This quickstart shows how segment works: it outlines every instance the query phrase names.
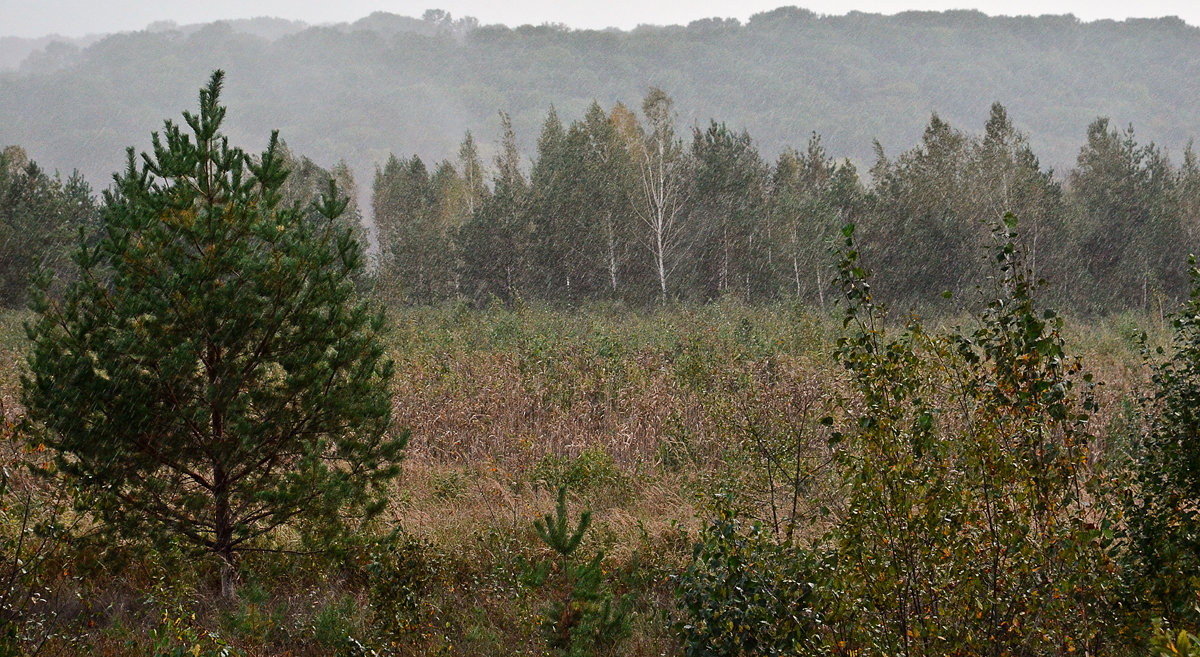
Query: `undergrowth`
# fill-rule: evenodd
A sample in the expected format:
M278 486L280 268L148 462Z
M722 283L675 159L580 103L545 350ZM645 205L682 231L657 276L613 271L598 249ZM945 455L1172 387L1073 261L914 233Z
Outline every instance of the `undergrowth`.
M794 305L753 306L728 298L706 306L672 306L648 313L606 304L567 311L532 304L476 310L456 304L391 310L389 338L398 373L393 392L396 422L414 432L402 474L387 512L354 543L318 555L286 529L268 537L240 564L238 599L231 607L218 599L217 565L181 552L146 553L135 541L104 545L90 539L86 510L69 503L47 531L69 526L72 538L39 562L23 560L30 578L16 593L41 592L7 619L12 650L42 654L546 655L547 604L571 587L564 579L530 580L529 567L546 559L546 547L534 527L565 485L573 507L593 512L574 568L586 568L599 553L609 604L626 604L621 655L681 654L686 638L704 632L744 651L756 652L739 625L768 622L776 613L746 606L756 591L792 587L796 595L817 596L805 579L823 566L815 547L848 503L823 417L833 414L828 400L847 392L847 381L830 356L842 329L836 318ZM1100 445L1141 425L1131 401L1146 384L1135 333L1148 332L1151 348L1170 339L1159 318L1124 315L1110 319L1063 320L1064 343L1105 383L1094 392L1101 408L1090 419ZM21 410L14 400L25 347L19 313L0 314L0 405L9 421L4 441L14 474L38 463L17 432ZM724 596L732 606L689 628L677 606L680 577ZM13 512L53 510L52 491L25 474L10 480L31 486L30 507L9 501L2 532L10 559L21 532ZM818 620L806 612L772 631L781 646L799 646ZM774 546L726 574L714 569L768 544ZM1165 646L1183 643L1178 627L1154 640ZM683 598L688 606L713 601L716 593ZM712 624L738 617L732 633ZM905 330L894 322L882 327L888 337Z

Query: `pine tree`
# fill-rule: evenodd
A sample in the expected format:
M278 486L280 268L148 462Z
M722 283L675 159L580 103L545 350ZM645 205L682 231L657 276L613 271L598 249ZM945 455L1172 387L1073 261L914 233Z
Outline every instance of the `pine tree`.
M503 135L499 152L495 160L494 189L490 195L485 196L469 222L458 233L463 262L463 280L467 295L482 303L493 296L508 303L518 297L527 274L527 246L530 242L529 209L529 186L520 166L520 156L510 118L501 112Z
M451 271L453 264L448 235L440 215L439 193L424 164L417 155L400 161L393 154L384 167L376 172L373 199L374 216L378 230L381 255L380 273L383 285L391 298L427 303L449 295L453 277Z
M1070 265L1055 263L1056 257L1060 262L1064 243L1062 189L1051 173L1042 169L1024 134L1016 129L1003 105L994 103L982 137L974 141L968 171L969 191L964 200L968 207L968 215L993 222L1001 220L1009 211L1022 220L1021 245L1028 255L1028 264L1036 279L1042 277L1045 271L1059 280L1068 280ZM979 231L987 230L984 224Z
M920 143L891 162L881 159L873 169L874 213L864 232L864 250L879 271L904 272L877 287L880 298L906 303L930 298L947 289L959 293L970 289L974 249L982 242L977 218L966 208L959 190L966 188L966 178L969 137L935 115L931 117Z
M747 132L735 133L713 120L707 130L694 129L692 155L695 164L693 205L694 229L701 237L694 251L697 293L707 301L729 293L740 294L744 299L764 292L767 263L764 216L765 189L768 172Z
M590 510L583 511L573 529L570 524L566 504L567 488L559 487L555 512L533 522L539 538L556 553L558 558L557 595L552 594L549 604L544 608L543 633L554 653L572 657L583 657L602 654L613 654L619 642L630 633L629 618L631 599L629 595L614 599L613 593L607 589L602 566L604 553L599 551L588 562L578 559L577 551L590 524L592 516ZM546 585L551 563L545 562L531 573L533 581L538 587Z
M224 73L217 71L200 94L200 114L183 113L190 132L169 120L139 164L130 148L127 167L105 198L101 241L95 246L81 245L75 256L82 274L57 303L42 290L33 304L39 318L27 329L32 344L22 401L57 453L57 469L96 495L98 517L108 531L127 537L172 538L220 558L222 595L233 595L235 558L242 550L271 547L258 539L283 524L303 521L308 535L328 539L350 519L381 509L385 485L395 477L406 436L391 432L388 384L393 368L381 342L382 317L356 298L353 278L363 267L362 253L350 230L336 221L347 205L332 183L311 214L298 205L284 206L280 195L288 176L276 133L259 158L232 146L219 130L226 111L218 102Z
M582 177L580 155L572 151L566 130L552 105L537 144L537 157L530 176L531 253L530 262L531 291L543 298L568 300L578 296L582 289L580 271L581 259L575 251L581 242L587 243L587 235L579 224L590 213L577 201L578 183Z
M1081 250L1088 255L1084 261L1093 283L1089 297L1102 309L1136 306L1151 308L1151 292L1165 292L1173 296L1186 290L1185 268L1186 254L1185 232L1175 206L1175 175L1165 154L1153 144L1138 145L1132 126L1123 131L1110 127L1108 119L1097 119L1088 127L1087 139L1067 180L1068 197L1076 213L1074 219Z
M0 307L22 307L27 301L30 276L38 262L58 265L68 262L73 239L79 229L94 233L97 208L89 186L77 171L64 181L56 174L51 176L31 161L21 147L11 146L0 150Z

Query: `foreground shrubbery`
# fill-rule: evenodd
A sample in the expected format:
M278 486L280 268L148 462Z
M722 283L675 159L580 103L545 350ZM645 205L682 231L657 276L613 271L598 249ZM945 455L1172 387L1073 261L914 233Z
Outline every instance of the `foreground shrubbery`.
M782 654L1120 654L1141 649L1151 627L1162 615L1183 624L1195 623L1198 584L1193 569L1196 501L1192 410L1198 375L1195 353L1195 300L1176 319L1176 349L1170 361L1154 367L1154 399L1131 455L1137 479L1131 491L1117 484L1129 476L1119 460L1103 453L1090 376L1067 352L1060 317L1037 309L1031 296L1037 285L1022 270L1012 241L1014 221L998 229L996 294L971 328L930 332L913 316L900 331L887 331L849 238L841 278L848 302L844 335L835 355L849 373L850 388L828 419L844 504L826 513L829 530L815 542L765 541L759 525L739 532L724 510L700 536L696 561L682 581L686 653L701 655ZM1150 643L1163 652L1189 649L1189 637L1156 631ZM771 564L787 553L786 568Z
M605 578L624 571L638 552L639 570L609 581L615 594L631 593L630 633L617 654L674 654L706 632L727 646L706 654L766 654L770 644L782 652L861 641L851 617L833 623L835 604L854 582L831 586L837 572L828 539L855 499L846 483L846 444L859 440L856 391L826 360L840 331L834 321L787 306L755 307L728 301L718 305L666 309L648 315L604 307L564 313L541 307L497 307L483 311L441 307L394 311L388 341L402 376L393 392L397 416L414 431L407 466L375 533L341 555L250 554L240 566L239 597L230 607L217 601L219 563L185 560L180 552L143 553L131 542L102 546L88 540L88 523L78 525L75 542L61 544L66 577L56 567L42 575L54 598L28 606L18 625L24 637L51 637L41 654L75 654L85 646L102 654L149 654L172 627L171 650L210 650L218 639L244 654L351 652L351 638L366 650L399 654L543 654L550 648L541 629L547 604L564 589L533 586L528 568L554 554L537 536L532 521L553 509L555 488L566 483L572 523L581 507L591 507L593 519L581 545L583 565L603 549ZM1142 426L1119 401L1137 388L1138 347L1121 331L1154 324L1127 318L1107 324L1063 323L1070 335L1060 347L1096 364L1110 384L1094 390L1102 405L1083 429L1092 448L1087 468L1123 444L1116 432ZM1133 652L1120 630L1149 637L1155 612L1109 608L1114 615L1092 619L1108 638L1091 644L1105 655ZM948 377L969 373L957 345L942 343L941 353L959 366L930 372L926 408L941 403L930 429L946 433L960 430L945 399ZM934 574L982 559L961 535L951 561L941 553ZM909 467L963 457L961 446L942 440ZM878 337L884 345L908 340L922 350L934 345L934 336L911 337L891 327ZM916 405L906 408L908 420L890 425L899 440L920 424ZM284 531L259 546L296 551L298 537ZM932 524L937 516L914 503L914 518L892 513L895 521ZM737 621L734 633L690 615L697 605L708 618ZM1189 624L1170 619L1170 642ZM943 625L965 610L942 606ZM784 608L797 609L792 621L773 622ZM844 413L829 405L832 394L847 401ZM15 338L4 353L19 357L21 342ZM5 389L11 394L15 370L6 367ZM827 444L834 428L844 434L841 443ZM711 529L694 523L717 517ZM1123 587L1106 600L1123 601ZM913 550L923 535L913 529Z

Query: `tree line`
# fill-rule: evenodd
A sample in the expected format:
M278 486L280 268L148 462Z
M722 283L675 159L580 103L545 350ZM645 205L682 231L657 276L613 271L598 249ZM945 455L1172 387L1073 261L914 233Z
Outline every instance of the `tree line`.
M890 303L926 305L943 294L968 295L983 282L980 258L990 238L989 226L1011 211L1022 221L1021 247L1028 251L1034 275L1054 281L1058 300L1084 312L1162 308L1182 298L1186 290L1186 256L1195 243L1200 213L1200 164L1190 146L1176 166L1156 144L1139 144L1132 126L1121 130L1102 117L1089 125L1074 167L1063 176L1043 166L1002 105L994 104L981 134L965 133L933 114L918 145L891 158L877 142L875 163L863 176L848 159L837 160L814 132L802 149L789 147L769 163L746 130L736 131L721 122L681 129L670 95L652 88L638 113L619 103L607 112L597 103L566 125L553 107L547 115L527 169L508 115L501 114L504 134L490 169L481 159L479 143L468 132L454 161L445 160L429 169L419 156L390 158L376 170L372 201L380 248L379 288L397 302L424 303L462 297L477 303L531 299L570 303L600 299L643 305L673 301L707 302L729 294L753 302L793 299L824 308L835 265L828 246L844 224L857 224L866 264L887 274L875 294Z
M1010 211L1022 220L1022 242L1036 276L1052 281L1056 303L1086 313L1139 309L1158 312L1174 307L1186 292L1186 259L1200 231L1200 162L1190 146L1176 165L1158 145L1139 143L1132 126L1121 130L1102 117L1089 125L1074 167L1062 175L1044 166L1002 105L994 104L981 134L966 133L933 114L917 146L891 157L877 142L875 163L865 172L831 154L815 132L802 148L787 148L771 163L748 132L717 121L683 128L668 94L656 88L646 94L639 113L619 102L606 112L598 103L567 124L552 107L544 121L533 156L526 161L508 115L502 113L503 137L493 150L466 133L456 158L429 166L418 156L389 158L376 169L370 197L379 248L373 286L393 303L430 303L462 298L478 305L522 299L566 304L605 299L642 307L667 302L705 302L731 295L755 303L789 299L826 309L834 264L828 246L844 224L856 223L865 264L886 274L878 284L877 298L893 305L950 307L941 295L968 299L985 278L980 258L990 238L987 226ZM36 262L61 269L79 236L95 241L99 204L78 172L67 178L45 172L16 146L0 155L0 303L21 307ZM343 161L328 170L280 145L291 176L283 193L284 202L306 205L333 179L354 199L359 196L352 172ZM353 202L341 220L366 239L363 212ZM489 164L480 153L497 152Z

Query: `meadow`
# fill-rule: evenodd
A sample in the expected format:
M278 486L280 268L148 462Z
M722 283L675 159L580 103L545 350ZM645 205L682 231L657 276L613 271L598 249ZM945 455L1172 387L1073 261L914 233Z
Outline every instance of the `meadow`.
M588 558L600 552L607 589L630 600L629 631L615 655L681 654L676 587L692 559L697 535L727 499L742 516L792 540L816 539L822 530L818 507L837 506L844 494L831 470L830 429L819 422L846 391L846 376L831 354L842 327L838 317L798 305L748 305L733 299L640 312L612 304L565 310L519 304L478 310L462 304L393 309L388 316L387 344L398 369L392 393L395 425L412 431L402 470L386 512L333 553L310 553L293 532L276 532L240 564L238 598L232 607L216 596L216 563L184 550L148 552L135 542L101 544L91 540L87 517L63 506L72 537L21 563L13 589L30 583L37 589L23 609L22 646L39 654L370 654L553 655L542 630L547 601L562 593L536 580L536 565L551 555L532 523L553 509L556 489L566 485L571 514L590 508L595 518L579 549ZM1119 451L1146 377L1138 334L1152 347L1169 339L1165 319L1126 313L1115 317L1072 319L1065 323L1066 342L1102 383L1096 391L1100 409L1092 420L1102 444ZM21 326L30 315L12 312L0 320L0 407L10 423L21 416L19 381L26 345ZM30 514L35 522L56 493L49 483L13 470L8 496L27 489L37 504L24 516L19 496L4 509L8 556ZM12 435L5 446L8 463L39 458ZM967 315L940 323L971 322Z

